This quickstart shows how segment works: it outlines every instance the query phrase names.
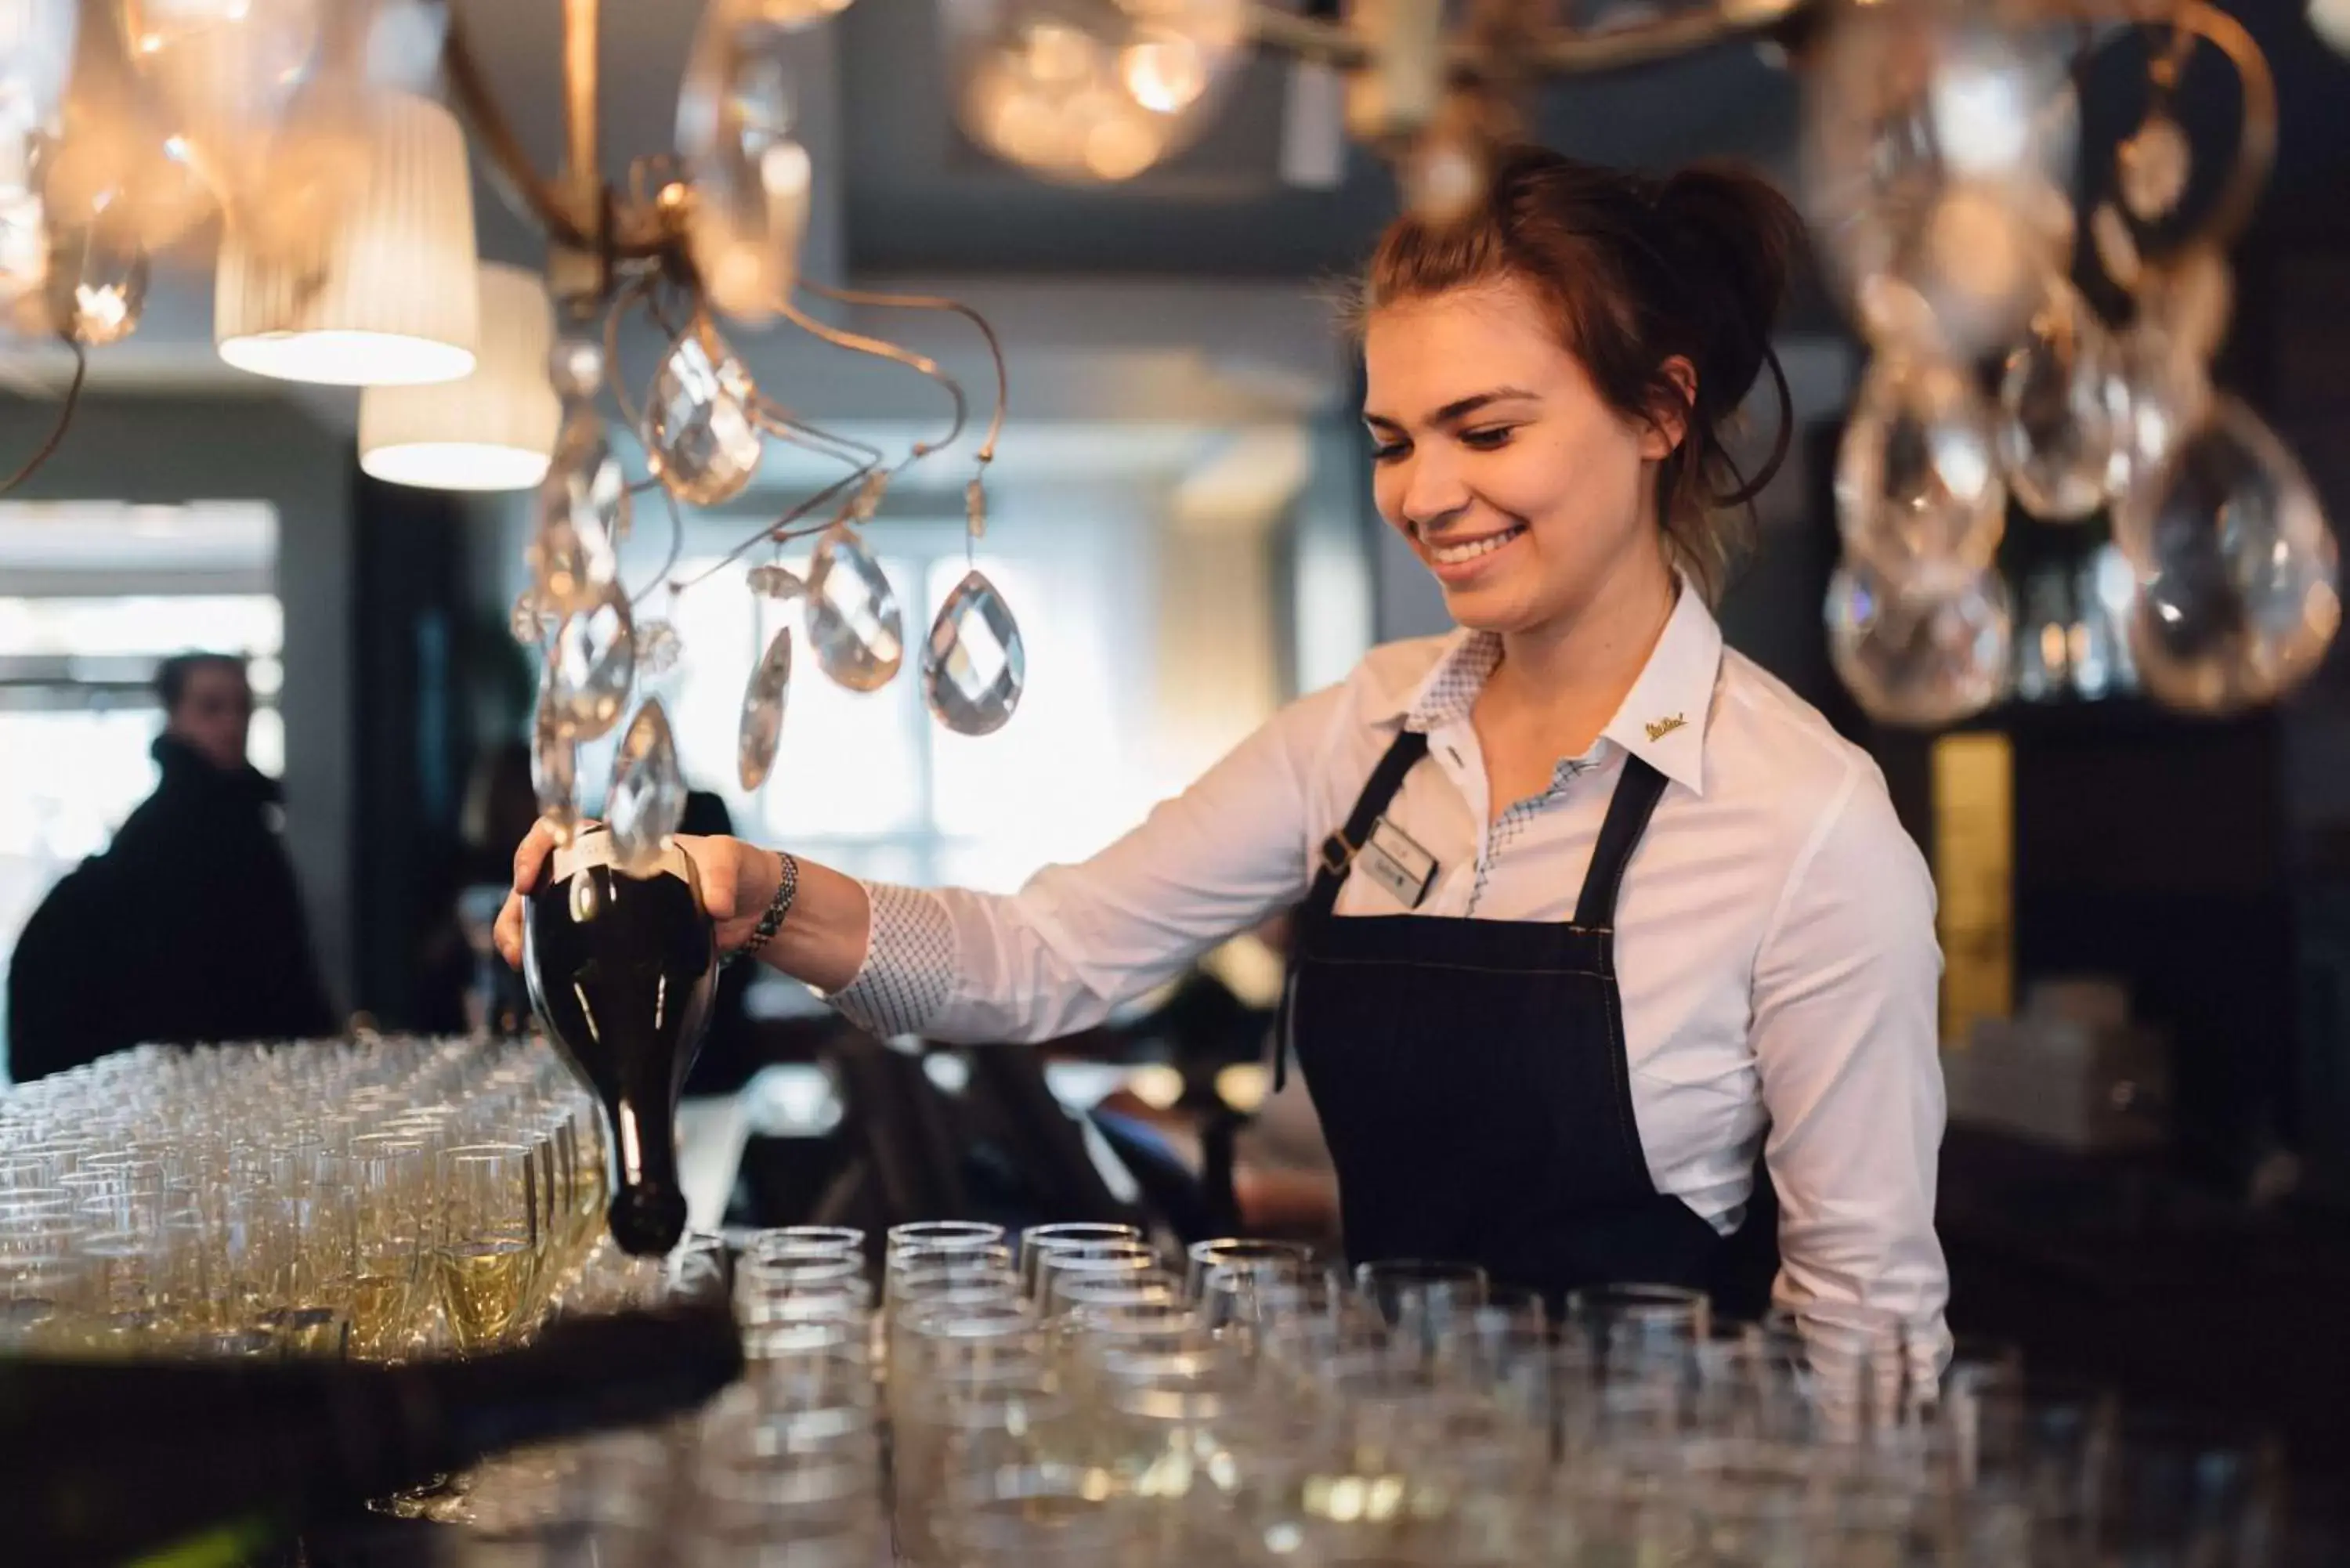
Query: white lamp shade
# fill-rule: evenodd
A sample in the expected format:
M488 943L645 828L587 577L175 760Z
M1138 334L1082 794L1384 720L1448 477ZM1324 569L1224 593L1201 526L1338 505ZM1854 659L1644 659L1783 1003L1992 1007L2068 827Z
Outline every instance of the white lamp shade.
M560 423L560 403L547 378L552 333L550 300L539 277L530 271L497 264L483 264L478 270L480 348L473 371L456 382L426 386L374 386L361 395L359 425L359 460L364 472L389 483L453 491L521 490L536 486L546 472Z
M396 385L448 382L473 369L479 331L479 306L470 179L462 133L452 115L432 100L383 92L373 105L368 170L361 188L311 255L289 258L256 255L233 233L223 242L216 274L214 336L221 358L235 368L275 378L334 385Z

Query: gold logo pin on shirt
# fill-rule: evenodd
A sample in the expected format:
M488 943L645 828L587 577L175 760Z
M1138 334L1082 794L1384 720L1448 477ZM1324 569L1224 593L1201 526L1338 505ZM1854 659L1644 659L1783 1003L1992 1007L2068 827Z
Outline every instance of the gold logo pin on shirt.
M1648 739L1654 742L1677 730L1685 726L1687 721L1683 715L1676 714L1646 723L1645 728Z

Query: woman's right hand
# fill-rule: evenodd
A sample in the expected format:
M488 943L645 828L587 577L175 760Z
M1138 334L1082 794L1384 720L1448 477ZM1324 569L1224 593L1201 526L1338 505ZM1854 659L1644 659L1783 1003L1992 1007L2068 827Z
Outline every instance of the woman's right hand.
M675 843L691 857L700 878L704 906L714 923L720 951L733 952L749 939L775 896L782 877L781 857L775 852L733 837L679 835ZM543 817L524 838L515 853L513 884L496 923L494 938L498 950L510 965L519 968L522 960L524 898L537 886L547 861L562 841L556 828ZM573 831L583 832L595 825L583 820Z

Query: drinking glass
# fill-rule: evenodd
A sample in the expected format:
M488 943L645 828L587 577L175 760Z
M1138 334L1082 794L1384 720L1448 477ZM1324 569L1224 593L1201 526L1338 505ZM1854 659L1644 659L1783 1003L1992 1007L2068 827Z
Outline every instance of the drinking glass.
M531 1149L515 1144L470 1144L443 1150L437 1162L443 1210L436 1259L440 1299L455 1346L462 1353L488 1349L508 1342L524 1327L540 1254L537 1189Z

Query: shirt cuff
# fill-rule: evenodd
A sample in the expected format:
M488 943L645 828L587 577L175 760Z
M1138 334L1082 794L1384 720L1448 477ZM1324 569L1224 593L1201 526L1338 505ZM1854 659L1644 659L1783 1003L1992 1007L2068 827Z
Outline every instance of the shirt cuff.
M834 1009L869 1033L884 1038L920 1033L939 1016L952 996L957 973L955 933L943 900L927 890L881 883L867 883L871 915L868 947L860 968L851 982L827 998Z

